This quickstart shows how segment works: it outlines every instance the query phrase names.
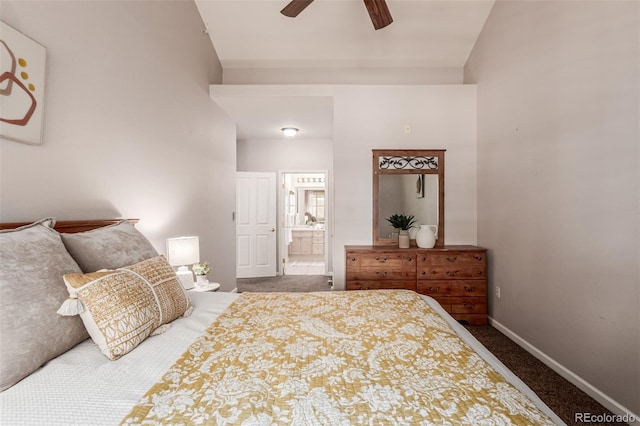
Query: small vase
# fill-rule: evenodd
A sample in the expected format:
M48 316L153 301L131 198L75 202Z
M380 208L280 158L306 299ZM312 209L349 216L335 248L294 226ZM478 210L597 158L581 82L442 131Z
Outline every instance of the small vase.
M198 275L196 276L197 280L197 285L201 285L199 286L205 285L209 283L208 279L206 275Z
M400 230L399 236L398 239L399 244L399 248L409 248L410 246L410 238L408 230Z
M420 225L420 229L416 232L416 243L418 247L423 248L432 248L435 246L436 238L435 236L436 228L434 225Z

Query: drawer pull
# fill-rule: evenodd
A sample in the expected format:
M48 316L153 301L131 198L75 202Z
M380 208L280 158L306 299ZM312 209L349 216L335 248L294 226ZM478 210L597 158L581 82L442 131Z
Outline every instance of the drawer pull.
M426 257L423 257L422 260L423 262L426 261Z
M482 275L483 273L482 269L481 271L480 269L477 273L479 274L477 275Z
M475 286L464 286L464 290L469 292L473 292L475 290Z
M351 261L355 262L356 260L356 258L354 257L350 259L352 260Z
M440 289L439 285L438 287L429 287L429 291L434 292L438 292Z
M469 309L472 310L475 306L474 304L464 303L464 307L465 309Z
M412 258L410 257L406 260L409 262L411 262Z
M457 256L453 256L455 257L446 257L447 261L451 262L455 262L457 260Z
M387 257L383 257L385 258L381 260L381 258L380 257L376 257L376 261L382 262L386 262L388 258Z
M483 256L477 255L475 256L474 256L476 260L481 261L483 260Z
M389 273L387 271L383 271L382 274L384 276L385 276ZM381 274L380 270L379 272L378 270L376 273L377 276L380 276Z
M459 271L457 270L453 271L447 271L446 274L448 276L455 276L457 275Z
M426 271L423 270L421 273L423 274L421 275L426 275Z

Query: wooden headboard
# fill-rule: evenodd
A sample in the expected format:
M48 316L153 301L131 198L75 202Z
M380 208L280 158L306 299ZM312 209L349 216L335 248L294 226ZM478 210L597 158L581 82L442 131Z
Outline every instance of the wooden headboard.
M124 219L101 219L99 220L85 220L63 221L57 221L54 229L62 233L73 233L82 232L111 225ZM0 230L7 229L14 229L24 225L28 225L34 222L17 222L13 223L0 223ZM135 225L140 219L126 219L130 222Z

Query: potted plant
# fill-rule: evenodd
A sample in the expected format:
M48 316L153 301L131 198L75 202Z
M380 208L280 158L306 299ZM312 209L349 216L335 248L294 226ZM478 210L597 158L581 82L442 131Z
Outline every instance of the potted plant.
M204 284L208 283L207 275L211 269L210 265L206 262L200 262L193 264L192 269L194 273L199 284Z
M409 248L410 246L409 229L413 227L416 221L414 215L407 216L403 214L395 214L386 219L393 227L399 230L399 235L398 239L400 248Z
M408 216L401 214L395 214L386 219L394 228L402 230L408 230L414 226L412 225L416 222L414 215Z

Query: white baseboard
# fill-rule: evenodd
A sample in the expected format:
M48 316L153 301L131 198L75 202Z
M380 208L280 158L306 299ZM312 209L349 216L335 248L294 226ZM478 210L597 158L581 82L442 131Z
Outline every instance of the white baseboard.
M238 290L236 286L234 289L229 292L231 293L238 293Z
M489 316L489 324L504 334L524 349L542 362L561 376L573 384L577 387L613 413L634 420L628 423L635 426L640 426L640 416L632 412L608 396L565 367L548 356L515 333ZM589 414L596 415L601 413L591 413Z

